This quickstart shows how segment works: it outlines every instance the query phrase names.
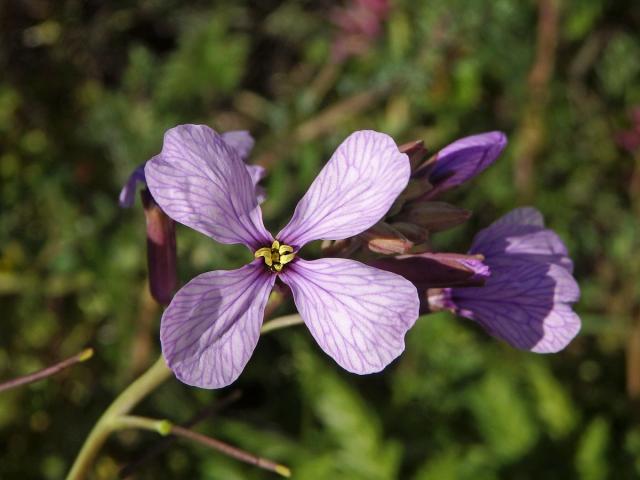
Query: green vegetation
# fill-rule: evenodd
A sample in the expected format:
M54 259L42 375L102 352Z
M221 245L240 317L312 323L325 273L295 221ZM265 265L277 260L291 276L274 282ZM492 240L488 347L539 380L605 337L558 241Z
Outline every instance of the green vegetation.
M6 2L0 6L0 217L0 379L9 379L44 367L92 346L95 357L39 383L0 394L0 479L59 479L65 474L89 430L112 399L157 358L159 310L147 293L144 217L138 198L130 211L117 207L118 191L133 168L160 150L164 130L179 123L205 123L220 131L248 128L258 141L250 161L267 166L265 223L277 231L337 144L353 130L371 128L391 134L399 143L422 138L432 152L461 136L500 128L511 138L504 155L487 172L447 197L475 214L468 223L434 239L440 250L465 252L475 231L517 205L534 204L569 246L583 297L576 307L583 320L583 331L565 351L548 357L517 351L487 336L472 323L443 313L422 318L408 335L406 353L382 374L358 378L343 371L319 349L302 326L265 336L238 382L223 391L195 390L172 379L143 402L134 413L181 423L238 389L243 397L200 423L197 430L291 467L295 479L415 479L628 479L640 477L640 260L640 152L622 148L616 141L619 132L633 128L628 114L640 101L640 13L634 0L545 0L518 2L507 0L395 0L379 37L362 54L332 63L332 43L341 33L328 16L332 1L190 1L94 2ZM261 479L278 477L182 440L137 469L137 478ZM250 256L243 247L218 245L197 232L178 226L179 279L183 282L207 270L237 267ZM105 446L93 470L95 479L114 479L119 469L142 456L161 437L143 430L118 432Z

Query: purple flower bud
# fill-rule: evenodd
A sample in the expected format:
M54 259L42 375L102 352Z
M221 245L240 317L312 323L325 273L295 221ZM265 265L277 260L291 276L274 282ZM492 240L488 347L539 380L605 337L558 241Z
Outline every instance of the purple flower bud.
M147 254L150 290L153 297L158 303L165 306L169 304L177 287L176 258L176 245L175 222L163 212L154 200L147 188L141 191L141 196L146 220L147 240Z
M471 212L444 202L431 202L423 201L418 203L414 203L406 206L404 210L393 219L395 220L413 224L423 228L431 232L443 231L459 225L467 221L471 216Z
M506 145L507 141L506 136L501 132L495 131L462 138L445 147L415 172L414 177L426 176L435 188L425 194L423 199L431 199L443 192L459 185L476 176L492 164L500 154Z
M423 162L427 154L427 150L424 146L423 140L416 140L401 145L397 148L401 151L400 152L408 155L411 167L411 171L414 173Z

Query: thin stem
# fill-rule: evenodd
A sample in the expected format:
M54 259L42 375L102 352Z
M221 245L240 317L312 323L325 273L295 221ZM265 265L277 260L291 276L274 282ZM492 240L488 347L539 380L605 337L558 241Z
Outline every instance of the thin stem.
M297 325L303 323L302 318L297 314L292 314L279 317L264 324L261 329L261 335L263 335L273 331L288 327Z
M88 471L95 457L113 429L113 421L119 416L127 413L147 395L170 377L171 371L166 365L162 355L148 370L121 393L108 408L94 426L81 449L68 475L66 480L80 480L86 477Z
M171 370L166 366L162 355L147 371L122 392L113 402L103 414L93 428L82 447L68 475L66 480L80 480L84 479L97 454L109 435L118 424L120 417L128 413L143 399L171 376ZM279 317L263 325L261 332L262 334L302 323L302 320L298 314ZM180 435L181 427L174 427L176 435ZM284 475L288 470L281 470L284 466L277 472Z
M58 363L33 373L10 380L1 384L0 385L0 392L1 392L27 384L35 382L53 375L69 367L87 360L93 356L93 349L87 348L81 352Z
M166 450L178 438L174 436L164 438L145 452L141 457L133 461L121 469L119 473L119 478L123 479L128 477L132 474L145 463L148 462ZM241 390L235 390L229 395L219 400L213 405L205 407L187 422L180 425L185 428L191 428L204 419L213 415L239 399L242 395Z
M114 429L119 429L136 428L154 431L164 436L171 434L191 440L218 451L228 456L238 460L279 474L285 477L290 477L291 473L288 467L278 464L270 460L260 457L216 439L197 433L186 428L171 424L168 420L159 420L145 417L135 416L120 416L114 422Z

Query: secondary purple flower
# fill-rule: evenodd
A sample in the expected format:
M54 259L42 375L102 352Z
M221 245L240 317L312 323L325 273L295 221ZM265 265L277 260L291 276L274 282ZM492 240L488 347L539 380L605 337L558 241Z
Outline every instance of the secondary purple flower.
M377 222L387 211L409 180L410 170L407 157L399 152L393 140L386 135L371 131L355 132L341 144L298 204L291 220L274 239L264 227L261 212L250 175L236 152L217 133L205 126L181 125L166 132L161 154L153 158L145 168L147 183L156 201L172 218L222 243L242 243L252 251L257 259L238 270L209 272L197 276L178 292L165 312L161 324L161 340L164 357L178 378L187 384L207 388L219 388L234 382L247 363L258 341L266 302L277 277L290 287L300 314L319 346L341 366L351 372L364 374L380 371L404 350L404 335L417 319L419 303L416 288L402 277L352 260L335 258L306 261L297 256L299 249L315 239L336 240L355 236Z
M519 208L509 213L476 235L469 253L483 255L492 273L483 287L455 288L446 288L440 291L429 292L429 305L432 310L448 309L459 315L478 322L490 334L504 340L516 348L542 353L556 352L564 348L577 335L581 325L580 319L572 308L572 304L578 301L580 293L578 285L572 275L573 266L564 244L554 231L544 228L542 215L534 208Z
M119 205L123 208L130 208L133 204L135 200L135 194L139 184L146 185L145 173L144 172L146 162L133 169L134 170L121 190L119 197ZM254 145L254 141L248 131L230 131L221 134L220 136L227 145L235 150L242 160L246 161ZM265 177L265 168L257 165L247 165L246 168L248 169L257 193L260 203L264 200L265 196L264 191L257 183Z

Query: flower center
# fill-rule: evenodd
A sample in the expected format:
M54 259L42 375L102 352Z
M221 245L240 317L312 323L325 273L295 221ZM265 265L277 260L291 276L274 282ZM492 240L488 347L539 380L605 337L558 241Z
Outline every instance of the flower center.
M263 257L265 264L272 272L279 273L285 264L290 263L295 257L294 249L290 245L280 244L279 240L275 240L270 247L264 247L257 250L254 254L255 258Z

